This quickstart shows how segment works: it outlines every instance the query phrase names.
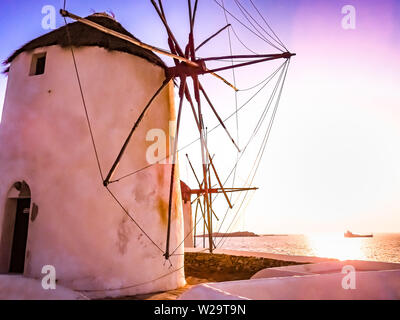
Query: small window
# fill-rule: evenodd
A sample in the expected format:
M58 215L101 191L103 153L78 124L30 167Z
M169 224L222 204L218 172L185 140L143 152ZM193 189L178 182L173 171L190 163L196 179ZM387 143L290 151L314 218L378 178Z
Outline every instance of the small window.
M46 52L42 53L35 54L32 56L32 60L31 64L30 73L31 76L35 75L39 75L44 74L45 69L46 57Z

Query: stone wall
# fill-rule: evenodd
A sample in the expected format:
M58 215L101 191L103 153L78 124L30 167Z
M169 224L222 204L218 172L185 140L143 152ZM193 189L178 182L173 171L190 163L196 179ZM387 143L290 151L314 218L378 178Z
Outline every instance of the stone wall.
M211 281L225 281L232 280L249 279L252 275L261 270L267 268L277 267L300 264L295 262L270 259L257 257L237 256L222 254L216 254L185 252L185 273L186 277L196 277L208 279Z

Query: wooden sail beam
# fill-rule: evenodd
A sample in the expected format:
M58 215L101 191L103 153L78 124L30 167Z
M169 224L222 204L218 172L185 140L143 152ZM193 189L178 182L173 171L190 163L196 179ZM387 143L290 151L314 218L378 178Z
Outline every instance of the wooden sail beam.
M204 195L204 206L205 206L204 210L207 215L207 221L209 228L211 224L210 205L208 193L208 187L207 174L208 176L206 165L207 153L207 148L206 144L204 140L204 125L202 119L201 105L199 96L198 91L198 87L196 87L196 81L194 86L197 98L198 112L200 123L200 128L199 132L201 140L201 148L203 175L203 180L205 192ZM212 242L212 238L210 235L209 240L209 244L210 254L213 250ZM196 75L194 81L197 77Z
M199 64L189 59L182 55L176 54L168 51L145 43L126 35L103 26L94 22L71 13L65 10L61 9L60 14L64 17L68 17L72 19L85 24L105 33L116 37L134 44L145 49L150 50L157 53L168 56L174 59L191 66L195 68L199 68L200 66ZM238 89L234 86L228 81L219 75L212 71L207 72L221 80L238 92ZM178 44L175 42L175 46ZM161 20L164 21L164 19Z
M243 59L251 59L270 58L268 57L277 58L289 58L292 56L296 55L295 53L285 52L284 53L278 54L262 54L242 55L232 55L224 56L210 57L199 59L202 61L222 60Z
M191 0L188 0L189 20L190 18L189 24L190 22L190 29L189 36L188 47L190 50L190 56L193 62L196 59L195 56L194 35L193 33L194 29L194 23L196 15L197 9L198 0L195 0L195 5L192 13L191 2Z
M196 201L195 217L194 222L195 223L194 230L194 236L193 240L194 248L196 248L196 239L197 223L197 215L198 205L198 201Z
M241 152L238 146L233 138L226 127L223 121L220 117L213 105L211 101L205 91L203 87L200 82L200 89L208 103L210 107L214 113L218 120L221 125L236 148L237 148L238 152Z
M169 259L169 253L170 231L171 222L172 208L172 201L173 195L174 179L175 171L176 157L178 141L179 132L181 116L184 97L184 93L186 85L186 78L181 82L179 92L180 100L177 120L176 131L174 140L174 144L172 158L170 182L168 212L167 238L166 245L166 250L164 255L166 259Z
M191 4L191 0L188 0L188 4L189 18L190 28L190 32L193 32L195 19L197 11L198 1L199 0L195 0L195 3L193 11L192 12Z
M219 220L219 219L212 207L211 205L211 210L214 216L217 220L218 222Z
M189 158L188 154L186 154L186 157L189 164L196 180L200 189L201 189L204 181L201 184L200 182L195 171L191 162ZM208 164L207 172L209 172L209 170L210 164ZM214 154L212 158L213 160L214 156Z
M200 133L200 139L202 147L205 145L206 156L207 157L202 159L206 160L204 159L208 159L211 164L214 172L217 177L218 182L222 190L223 186L218 176L218 174L213 164L212 159L209 153L208 149L206 145L203 137L201 133L202 131L200 120L200 117L198 117L194 108L193 102L191 98L190 92L187 89L186 96L187 99L191 105L193 114L199 131ZM230 208L232 208L232 206L227 195L224 192L224 195L227 201ZM204 178L208 175L204 174Z
M210 218L210 226L211 232L213 229L213 216L217 216L216 215L213 209L212 193L208 193L209 201L209 210L211 211ZM211 182L211 175L209 171L208 176L209 181L208 184L208 185L210 189L212 185ZM208 133L206 133L206 139L209 139L208 138ZM210 167L208 169L210 172ZM205 140L207 141L209 140Z
M215 72L230 69L281 58L289 58L295 54L287 52L280 54L272 55L274 54L266 55L248 55L228 56L205 58L194 61L185 57L163 16L163 14L153 0L156 9L160 16L162 21L166 27L169 35L178 51L177 54L168 51L142 42L129 36L105 27L90 20L81 17L62 9L60 10L60 14L64 17L68 17L77 21L85 24L105 33L127 41L145 49L164 55L168 56L183 63L187 67L192 67L187 69L181 67L176 71L172 68L168 68L170 74L176 76L184 74L189 77L193 74L204 74L208 73L216 77L237 91L239 90L228 81ZM204 61L225 59L248 58L258 58L265 56L269 58L259 59L255 61L213 69L211 70L206 68ZM175 66L176 69L179 66Z
M228 202L229 208L231 208L232 210L233 207L229 199L229 198L226 193L222 183L221 182L218 175L214 165L213 162L212 158L208 155L210 163L216 177L221 190L225 197L227 202Z
M163 8L161 0L159 0L160 9L157 5L154 0L151 0L151 2L156 11L165 27L168 34L168 36L172 41L176 49L176 50L180 57L184 57L186 58L180 46L168 24L166 20L165 14Z
M239 55L225 56L205 58L195 59L191 59L197 63L197 67L180 64L173 67L168 68L168 72L171 76L175 77L180 76L190 76L206 74L208 73L213 74L218 71L228 70L231 69L260 63L273 60L282 59L288 59L291 57L296 55L295 53L286 52L279 54L250 55ZM246 62L212 69L207 69L205 62L210 60L239 59L244 59L242 58L257 59L255 60ZM238 89L233 86L233 88Z
M200 200L198 200L200 207L204 220L204 226L208 229L206 230L210 230L210 229L205 218L205 211L204 213L203 208L201 204ZM216 248L216 246L211 236L211 241L213 249L214 248ZM204 239L206 238L204 237L203 237ZM203 246L204 248L204 243ZM212 253L212 248L211 251ZM205 228L204 229L205 231Z
M196 51L198 50L208 42L219 34L227 28L231 26L231 24L228 24L222 28L209 37L196 47L195 50Z
M186 154L186 157L189 164L194 175L197 182L200 187L201 185L201 184L194 169L190 160L188 154Z
M207 217L208 223L206 220L205 214L202 209L204 223L207 224L207 228L208 230L212 230L212 216L213 214L218 221L219 221L219 219L216 214L212 208L212 202L204 197L204 205L207 206L207 212L211 211L211 217ZM204 191L203 194L206 194L207 198L209 197L202 187L203 183L204 184L206 188L207 184L206 183L207 175L204 176L203 181L201 184L191 162L189 158L188 154L186 154L187 161L188 161L192 171L195 177L198 184L199 188L200 189ZM210 162L207 167L207 171L208 177L209 178L208 185L211 185L210 174L209 174L211 163L213 157L210 157ZM199 129L200 127L199 120L198 120L194 109L194 105L193 108L192 108L196 123L198 127ZM201 207L200 197L199 194L196 200L195 200L197 204L196 205L196 211L195 215L197 218L197 206L200 204ZM191 97L189 92L187 97L190 102L192 102ZM211 238L211 243L215 246L212 239ZM206 149L207 155L209 155L207 148ZM212 248L210 245L210 250L212 253ZM191 194L188 193L189 198ZM196 218L195 221L197 221Z
M61 9L60 14L64 17L68 17L77 21L85 24L105 33L109 34L116 37L127 41L145 49L153 51L170 57L178 60L194 67L198 67L198 64L186 58L156 47L142 42L138 40L126 35L105 27L101 25L87 19L80 17L65 10Z
M258 190L258 188L256 187L249 187L247 188L224 188L224 191L227 192L238 192L254 190ZM183 192L191 195L194 194L198 195L203 194L204 194L204 189L200 188L201 189L192 189L189 191L188 191ZM223 190L220 188L209 188L208 191L210 193L223 193Z
M208 69L200 74L213 73L220 71L241 67L268 61L284 58L285 59L289 59L290 57L296 55L293 53L285 53L281 54L278 54L270 56L266 58L260 59L253 61L237 64L227 66L213 69L210 70ZM204 64L204 60L198 60L200 61L196 61L199 63L203 61Z
M200 93L199 86L198 75L199 74L195 73L190 75L193 81L193 88L198 110L198 128L200 137L201 151L202 160L203 176L203 180L205 192L204 197L204 202L205 210L207 214L207 218L209 227L211 226L211 221L212 217L210 213L210 204L208 192L208 175L206 167L206 163L208 163L209 155L206 143L204 139L204 125L201 107ZM193 31L192 29L189 35L189 40L188 47L190 51L190 55L192 60L196 60L194 45ZM209 248L211 254L213 250L213 240L210 234L209 241ZM189 1L189 11L190 9L190 0Z
M206 225L207 230L210 230L208 225L204 210L203 209L203 205L202 207L200 199L198 199L198 203L200 208L200 212L201 211L204 223L205 227Z
M105 179L103 182L103 186L107 187L111 180L116 170L125 151L130 141L135 130L136 130L144 116L151 104L158 95L167 85L171 79L172 78L166 78L158 89L150 99L135 122L118 155L112 166Z
M237 92L238 90L239 92L239 89L224 78L221 76L215 73L215 72L210 71L207 73L211 73L210 74L224 82L225 84L229 86Z

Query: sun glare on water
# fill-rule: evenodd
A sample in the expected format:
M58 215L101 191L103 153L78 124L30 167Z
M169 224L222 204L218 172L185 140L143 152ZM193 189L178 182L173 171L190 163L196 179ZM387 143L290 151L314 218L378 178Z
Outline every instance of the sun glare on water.
M333 258L341 260L362 260L367 258L366 251L365 253L366 248L365 244L368 239L362 238L346 238L341 234L335 234L311 234L307 235L308 242L313 255L321 257Z

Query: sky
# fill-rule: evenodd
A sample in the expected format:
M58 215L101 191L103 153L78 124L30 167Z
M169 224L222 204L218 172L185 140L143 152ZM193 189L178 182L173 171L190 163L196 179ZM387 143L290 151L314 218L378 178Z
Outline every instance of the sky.
M400 232L400 89L400 3L395 0L374 1L370 0L318 0L272 1L252 0L288 49L297 54L291 60L281 98L270 136L253 184L260 189L248 193L241 207L244 193L231 195L235 209L228 211L225 220L226 204L222 196L216 199L214 209L221 222L214 221L217 228L222 221L221 231L247 230L263 234L278 233L342 232L348 229L359 232ZM150 1L66 0L66 10L85 17L93 12L112 11L123 26L142 41L159 47L168 48L166 33ZM32 39L49 31L42 28L43 6L52 5L58 11L64 1L26 1L0 0L0 58L3 62L13 51ZM227 17L237 35L224 31L198 52L201 57L230 54L230 43L234 54L267 53L279 53L276 49L260 39L229 15ZM274 86L274 80L249 103L235 116L225 123L241 147L245 145L262 113ZM219 81L207 75L201 77L202 82L223 120L236 110L236 102L240 107L257 89L237 93ZM238 155L223 130L219 128L208 134L209 148L220 176L224 181L235 164ZM212 0L200 0L195 29L195 40L197 44L227 24L223 10ZM164 5L168 21L182 47L187 43L188 27L187 0L165 0ZM269 76L284 61L274 61L235 70L235 81L239 90L251 87ZM258 135L249 146L238 165L234 182L232 177L227 181L228 186L244 187L268 123L268 116ZM199 144L195 143L179 153L181 178L194 188L198 187L185 158L187 152L198 174L200 170ZM189 108L183 110L180 146L184 146L198 136ZM225 7L246 26L253 28L233 0L224 0ZM348 4L355 9L355 29L343 28L343 20L349 13L341 11ZM263 22L248 0L238 0L262 26ZM211 112L204 107L204 119L209 129L218 123ZM0 75L0 109L2 108L8 77ZM220 74L234 83L232 71L224 71ZM57 14L56 27L64 25L61 17ZM162 57L171 66L172 60Z

